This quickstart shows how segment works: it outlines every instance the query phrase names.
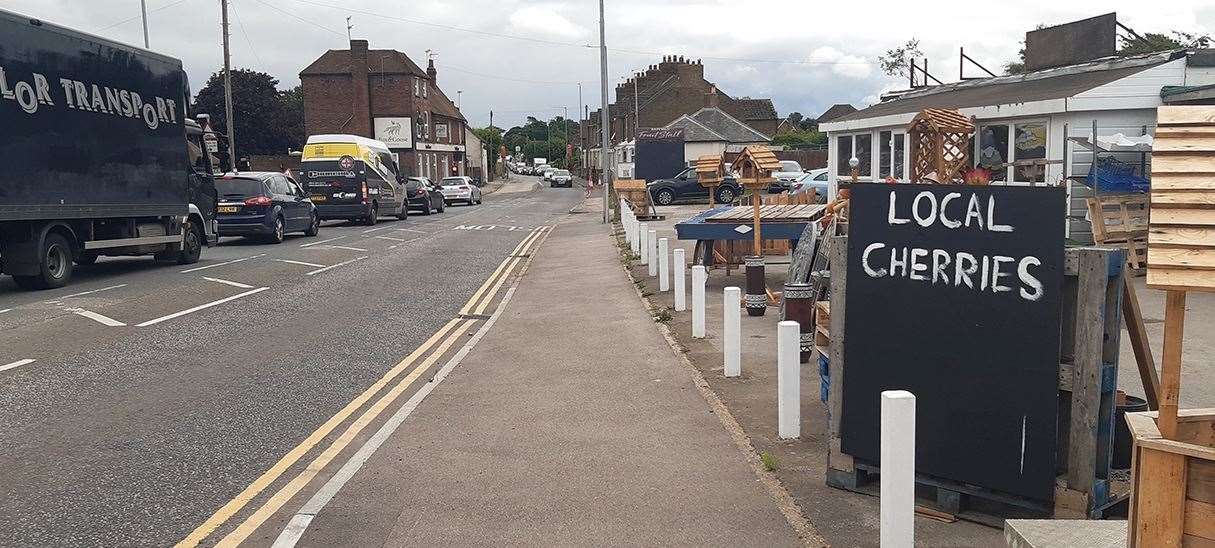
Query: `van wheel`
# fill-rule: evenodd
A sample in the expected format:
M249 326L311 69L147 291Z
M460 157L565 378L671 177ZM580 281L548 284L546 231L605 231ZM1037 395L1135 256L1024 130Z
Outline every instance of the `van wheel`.
M367 226L372 226L378 223L378 205L373 203L369 215L363 219L363 224Z
M41 290L62 287L70 281L73 271L73 254L68 241L63 235L56 233L50 233L45 236L40 253L39 274L31 276L14 276L14 280L20 288L28 290Z
M408 206L407 202L402 204L400 210L396 217L399 220L406 220L408 217Z
M197 226L191 221L187 221L183 226L184 236L182 248L176 255L176 262L180 265L193 264L199 261L205 236L202 233L201 227Z

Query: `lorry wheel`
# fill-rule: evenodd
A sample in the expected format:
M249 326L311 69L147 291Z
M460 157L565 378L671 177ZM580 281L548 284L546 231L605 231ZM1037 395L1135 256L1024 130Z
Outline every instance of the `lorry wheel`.
M32 276L14 276L14 280L21 289L38 290L57 288L66 285L72 276L73 268L73 254L68 240L60 234L51 232L45 236L42 246L39 263L40 273Z
M185 234L183 242L183 247L176 256L177 263L181 265L194 264L200 260L204 237L201 231L201 227L195 226L194 223L187 221L184 226L185 230Z

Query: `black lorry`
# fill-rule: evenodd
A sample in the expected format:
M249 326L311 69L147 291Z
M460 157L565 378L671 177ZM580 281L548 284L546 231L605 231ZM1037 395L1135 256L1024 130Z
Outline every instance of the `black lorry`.
M214 244L216 194L210 153L204 152L203 127L187 118L188 83L180 60L0 10L0 272L11 275L20 287L33 290L60 287L69 282L75 265L91 265L99 256L147 255L184 264L198 261L202 247Z

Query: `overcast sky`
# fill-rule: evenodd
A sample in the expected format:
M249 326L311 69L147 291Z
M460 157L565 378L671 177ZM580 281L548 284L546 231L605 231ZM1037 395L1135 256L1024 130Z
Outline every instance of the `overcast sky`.
M871 103L883 89L897 89L905 80L884 76L876 65L877 56L913 37L918 38L936 76L944 81L957 80L959 47L994 71L1016 55L1025 32L1040 23L1055 24L1115 11L1119 21L1142 33L1174 30L1215 33L1215 0L1089 0L947 1L679 0L606 0L610 89L632 72L658 62L664 53L704 59L706 77L732 96L771 97L781 117L795 110L811 116L838 102ZM578 82L583 82L583 102L595 106L599 99L598 13L596 0L425 0L232 0L233 65L269 72L280 80L283 88L298 85L298 72L327 49L346 49L346 16L351 17L353 38L368 39L372 48L402 50L424 67L427 49L435 50L439 84L454 101L460 89L463 112L474 126L487 125L490 109L495 110L495 126L510 127L530 114L544 118L562 114L561 107L568 107L572 118L578 106ZM195 92L222 64L219 0L148 0L151 49L183 59ZM138 0L0 0L2 8L136 45L143 44Z

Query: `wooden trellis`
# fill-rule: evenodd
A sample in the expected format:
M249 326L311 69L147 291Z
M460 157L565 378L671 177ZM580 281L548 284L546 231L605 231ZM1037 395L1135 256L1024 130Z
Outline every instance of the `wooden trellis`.
M971 140L975 130L974 124L966 117L956 110L938 109L924 109L914 118L908 127L911 150L911 180L917 183L925 181L926 176L933 174L936 182L944 184L960 184L963 180L962 171L970 166L970 150Z

